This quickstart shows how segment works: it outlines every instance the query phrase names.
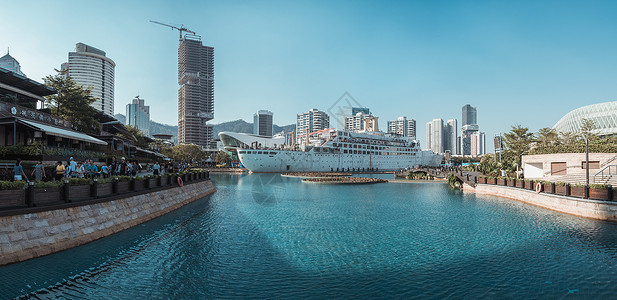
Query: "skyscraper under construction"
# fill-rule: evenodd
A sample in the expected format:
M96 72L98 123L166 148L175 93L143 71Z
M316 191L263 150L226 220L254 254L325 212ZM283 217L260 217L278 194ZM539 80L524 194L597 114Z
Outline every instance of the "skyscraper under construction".
M180 38L178 55L179 63L178 68L179 72L178 113L178 140L180 144L195 144L200 146L209 147L213 137L213 130L211 125L206 123L214 118L214 48L202 45L201 37L193 34L186 34Z

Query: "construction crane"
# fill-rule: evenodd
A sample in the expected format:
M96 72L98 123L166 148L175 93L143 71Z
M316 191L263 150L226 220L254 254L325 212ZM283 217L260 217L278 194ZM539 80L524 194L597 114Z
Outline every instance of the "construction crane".
M182 37L182 31L190 33L194 35L198 35L196 33L186 28L182 25L180 25L179 29L178 27L163 23L156 21L150 20L150 22L161 25L169 27L172 29L175 29L179 31L179 38L181 41Z

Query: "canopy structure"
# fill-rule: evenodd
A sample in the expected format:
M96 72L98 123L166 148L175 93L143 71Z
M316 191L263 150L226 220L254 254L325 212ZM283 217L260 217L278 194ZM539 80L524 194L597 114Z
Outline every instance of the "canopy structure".
M99 139L90 136L86 134L74 131L59 128L30 121L21 119L17 119L18 122L30 127L36 130L42 131L49 135L57 136L72 139L78 140L95 144L107 145L108 143Z

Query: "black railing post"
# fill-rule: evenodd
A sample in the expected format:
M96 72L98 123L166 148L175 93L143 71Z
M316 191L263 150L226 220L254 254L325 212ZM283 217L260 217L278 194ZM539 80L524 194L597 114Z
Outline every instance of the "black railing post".
M131 177L129 184L129 189L130 191L134 191L135 189L135 177Z
M69 203L71 202L70 199L69 194L70 196L70 185L69 180L64 180L63 191L63 199L65 203Z
M555 194L556 187L555 182L551 182L551 193L554 194Z
M150 187L150 178L146 177L144 177L145 181L144 182L144 187L147 189L151 188Z
M607 201L612 201L613 197L613 190L611 185L608 185L607 188Z
M206 171L206 179L209 179L209 171Z
M157 182L157 186L159 187L161 186L161 182L162 180L161 176L158 176L156 182Z
M584 197L585 199L589 199L589 185L586 184L584 187Z
M569 183L566 183L566 191L565 196L570 196L571 194L571 187Z
M31 207L35 206L34 203L34 182L28 182L28 185L26 191L25 203L27 207Z
M91 187L91 196L95 198L98 198L98 179L96 178L94 178Z
M118 192L118 182L119 180L116 176L113 180L112 185L112 194L117 194Z
M531 190L535 189L534 188L534 182L535 181L531 180L528 182L530 183L530 187L527 187Z

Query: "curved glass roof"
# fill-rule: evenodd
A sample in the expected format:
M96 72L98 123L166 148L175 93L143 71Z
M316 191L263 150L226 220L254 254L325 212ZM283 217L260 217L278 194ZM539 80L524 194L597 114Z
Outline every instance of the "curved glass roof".
M560 119L553 127L557 132L579 132L583 119L589 119L595 121L597 129L593 132L599 135L613 135L617 134L617 101L601 103L586 106L573 110Z

